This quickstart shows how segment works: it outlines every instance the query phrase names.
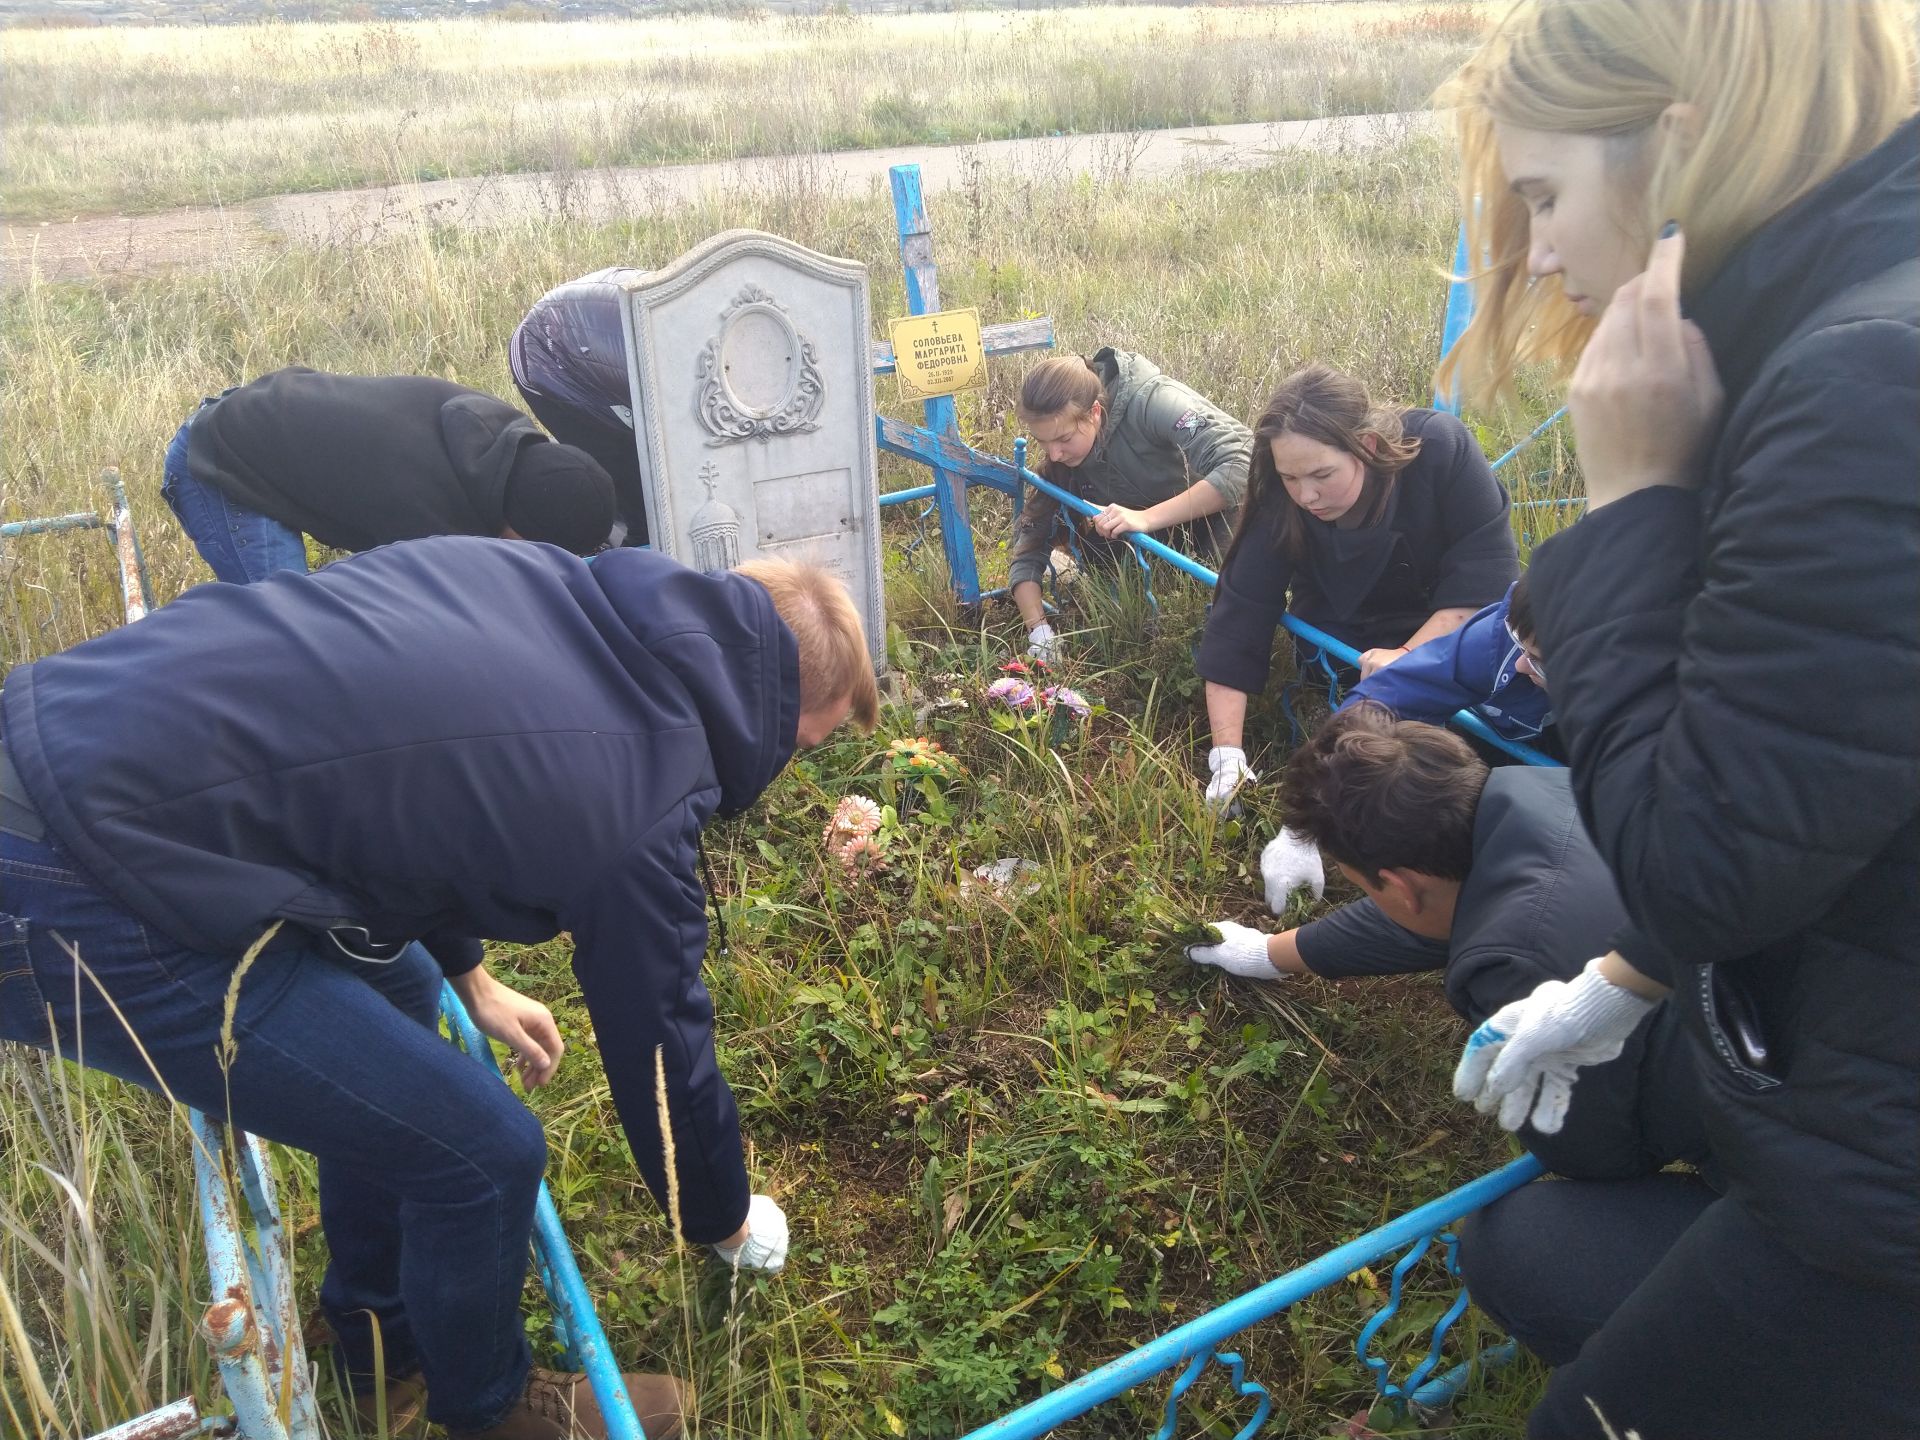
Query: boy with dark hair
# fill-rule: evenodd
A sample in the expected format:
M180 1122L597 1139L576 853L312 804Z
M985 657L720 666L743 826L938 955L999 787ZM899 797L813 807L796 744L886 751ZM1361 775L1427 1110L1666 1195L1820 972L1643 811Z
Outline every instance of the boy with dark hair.
M278 570L306 571L305 534L334 549L359 552L392 542L438 535L474 535L546 542L576 554L591 554L607 540L614 523L614 484L591 454L549 439L526 415L491 395L434 377L338 375L296 366L277 371L204 401L180 428L166 452L162 495L218 579L236 583L254 582Z
M1230 921L1218 921L1221 943L1189 947L1189 958L1249 979L1276 980L1303 972L1335 978L1441 969L1448 1002L1472 1026L1549 980L1570 980L1623 929L1624 912L1609 871L1586 837L1564 769L1518 766L1489 770L1460 737L1437 726L1397 719L1378 704L1363 702L1334 714L1292 757L1282 777L1281 798L1291 831L1320 849L1365 898L1306 925L1270 936ZM1705 1151L1686 1105L1672 1102L1691 1085L1691 1058L1660 1010L1640 1026L1617 1062L1583 1073L1566 1126L1556 1136L1524 1132L1530 1148L1558 1172L1594 1178L1645 1173Z

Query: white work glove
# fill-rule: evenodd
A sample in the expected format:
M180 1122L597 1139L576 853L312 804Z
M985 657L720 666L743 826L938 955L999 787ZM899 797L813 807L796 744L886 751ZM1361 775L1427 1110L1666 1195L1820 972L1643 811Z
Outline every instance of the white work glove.
M1187 959L1197 964L1210 965L1242 978L1270 981L1284 978L1268 958L1268 937L1258 930L1230 921L1213 922L1223 937L1218 944L1195 944L1186 948Z
M1616 1059L1637 1023L1657 1004L1607 980L1598 971L1601 959L1594 959L1571 982L1545 981L1524 999L1505 1005L1472 1033L1455 1073L1453 1088L1457 1099L1472 1102L1482 1115L1498 1111L1499 1125L1512 1132L1531 1119L1535 1129L1544 1134L1558 1133L1564 1122L1578 1068Z
M1239 813L1239 807L1236 795L1241 786L1255 782L1258 777L1248 766L1244 749L1232 746L1216 746L1209 751L1208 762L1212 778L1205 791L1205 804L1218 815L1229 816Z
M1050 623L1044 621L1029 631L1028 657L1047 665L1053 665L1059 662L1061 648L1059 638Z
M717 1256L729 1266L775 1273L783 1268L789 1248L789 1227L782 1208L767 1194L754 1194L751 1199L746 1223L748 1236L739 1246L716 1245L712 1247Z
M1291 891L1304 886L1309 887L1316 901L1324 897L1325 873L1321 853L1312 841L1284 826L1262 852L1260 863L1268 909L1277 916L1287 911Z

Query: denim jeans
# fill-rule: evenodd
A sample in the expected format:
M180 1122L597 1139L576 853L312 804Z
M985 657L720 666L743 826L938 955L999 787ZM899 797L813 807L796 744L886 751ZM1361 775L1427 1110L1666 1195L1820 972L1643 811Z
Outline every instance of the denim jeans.
M432 1419L462 1429L493 1425L522 1394L530 1357L519 1316L535 1203L547 1156L541 1128L524 1104L438 1035L434 1022L442 973L419 944L386 965L353 960L330 944L264 951L241 980L233 1027L235 1055L224 1072L217 1055L225 1000L240 958L184 950L103 896L55 843L0 830L0 1039L29 1043L172 1097L269 1140L308 1151L318 1159L321 1219L332 1257L320 1291L350 1375L363 1384L372 1371L374 1323L379 1325L388 1375L424 1372Z
M166 451L161 494L219 581L248 584L279 570L307 571L308 567L304 536L277 521L235 504L217 489L192 477L188 463L189 434L196 417L221 397L209 397L181 426Z

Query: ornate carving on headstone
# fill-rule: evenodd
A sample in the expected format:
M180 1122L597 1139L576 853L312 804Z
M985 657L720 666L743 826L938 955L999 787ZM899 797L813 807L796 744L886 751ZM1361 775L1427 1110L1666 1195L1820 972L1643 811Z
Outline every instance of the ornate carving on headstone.
M719 479L718 467L709 460L700 468L699 477L707 492L708 500L696 510L689 527L693 568L704 571L731 570L741 561L739 542L741 522L737 511L713 494Z
M867 277L859 263L822 255L768 234L735 231L712 237L666 267L623 281L623 315L637 443L651 542L659 551L702 569L733 567L753 557L778 557L826 565L844 579L863 620L876 669L884 669L886 633Z
M721 327L702 350L697 362L699 420L714 438L705 442L710 446L815 430L826 392L813 344L798 332L783 306L759 285L747 284L721 314Z

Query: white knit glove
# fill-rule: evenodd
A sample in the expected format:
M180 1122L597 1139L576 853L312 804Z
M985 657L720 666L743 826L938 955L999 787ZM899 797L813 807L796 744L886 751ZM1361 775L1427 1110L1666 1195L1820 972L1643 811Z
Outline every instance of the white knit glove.
M1238 813L1240 807L1235 795L1242 786L1254 783L1258 778L1248 765L1244 750L1238 747L1216 746L1209 751L1208 762L1212 778L1205 791L1205 804L1218 815L1230 816Z
M1316 901L1324 897L1325 873L1321 855L1314 842L1284 826L1262 852L1260 863L1268 909L1278 916L1286 911L1292 891L1303 886L1309 887Z
M1482 1115L1497 1111L1500 1126L1512 1132L1529 1120L1541 1134L1557 1134L1565 1120L1578 1068L1616 1059L1637 1023L1657 1004L1607 980L1598 971L1601 959L1594 959L1570 982L1546 981L1527 997L1504 1006L1472 1033L1455 1073L1453 1088L1457 1099L1472 1102Z
M1230 921L1213 922L1223 939L1218 944L1199 944L1188 946L1186 953L1189 960L1197 964L1210 965L1242 978L1271 981L1284 978L1283 974L1273 966L1268 957L1268 936L1258 930Z
M783 1268L789 1248L789 1227L782 1208L768 1195L756 1194L751 1197L747 1221L747 1238L738 1246L714 1245L713 1250L725 1264L776 1274Z
M1028 657L1047 665L1058 664L1061 649L1060 640L1050 623L1043 622L1029 630Z

